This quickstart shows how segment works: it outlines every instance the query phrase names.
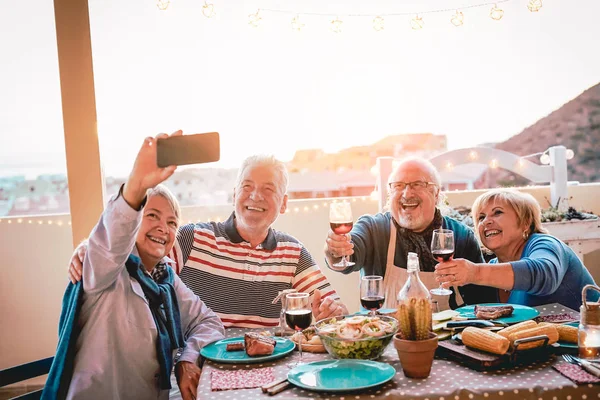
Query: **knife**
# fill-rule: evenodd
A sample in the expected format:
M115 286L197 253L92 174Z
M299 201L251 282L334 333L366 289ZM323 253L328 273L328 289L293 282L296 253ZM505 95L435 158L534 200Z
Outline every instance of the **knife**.
M486 320L465 320L461 321L448 321L446 324L446 329L454 329L470 327L487 328L497 326L493 322Z
M586 360L577 357L573 357L574 359L580 363L581 367L587 371L588 372L597 377L600 377L600 367L597 366Z

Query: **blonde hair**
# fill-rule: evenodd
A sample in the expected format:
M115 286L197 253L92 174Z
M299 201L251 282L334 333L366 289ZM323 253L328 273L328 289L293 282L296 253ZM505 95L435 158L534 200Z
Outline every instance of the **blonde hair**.
M177 199L173 194L164 184L159 184L153 188L149 189L146 194L148 198L155 196L160 196L164 198L168 202L172 209L177 219L178 226L180 225L181 219L181 209Z
M529 227L526 232L528 236L534 233L549 233L542 225L541 218L541 209L539 204L531 194L512 189L493 189L484 193L477 198L473 204L472 209L472 216L474 223L476 232L478 232L479 221L478 216L482 208L488 204L495 201L500 201L510 206L516 213L519 226L524 225Z

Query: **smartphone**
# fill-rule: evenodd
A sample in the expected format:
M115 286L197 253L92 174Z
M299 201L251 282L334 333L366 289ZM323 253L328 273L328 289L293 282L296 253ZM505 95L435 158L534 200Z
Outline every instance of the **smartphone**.
M157 140L157 165L162 168L172 165L182 165L206 163L219 161L220 157L220 142L219 133L215 132L177 136Z

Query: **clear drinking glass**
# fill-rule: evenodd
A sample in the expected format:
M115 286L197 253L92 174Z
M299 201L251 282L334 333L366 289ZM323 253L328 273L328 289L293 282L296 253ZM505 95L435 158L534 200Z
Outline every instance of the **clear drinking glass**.
M307 328L311 325L312 319L312 311L310 305L308 293L290 293L286 295L286 310L285 312L287 325L292 329L298 332ZM289 365L290 369L302 363L302 340L299 340L298 344L299 354L299 361Z
M350 203L346 202L332 202L330 205L330 211L329 216L330 226L333 232L340 235L344 235L351 231L353 224L353 218ZM344 254L338 263L333 264L332 267L343 268L354 265L354 263L348 260Z
M383 290L383 277L376 275L362 276L360 287L360 298L361 304L365 309L369 310L369 315L376 316L376 311L382 307L385 300L385 296Z
M452 230L444 229L437 229L433 231L431 247L433 257L439 262L450 260L453 257L455 248L454 245L454 236ZM453 291L443 288L441 282L439 287L431 290L430 293L443 296L450 295Z

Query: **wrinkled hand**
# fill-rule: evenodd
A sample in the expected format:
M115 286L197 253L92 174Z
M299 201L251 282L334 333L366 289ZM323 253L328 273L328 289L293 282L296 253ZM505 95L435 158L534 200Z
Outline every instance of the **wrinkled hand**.
M354 253L353 249L354 245L351 241L351 233L340 235L336 234L330 229L328 232L326 240L326 251L330 257L336 258L340 258L344 255L348 256Z
M88 244L87 240L85 240L79 244L72 255L68 269L68 277L73 284L81 280L82 276L82 272L83 264Z
M330 296L326 297L322 302L321 299L321 294L319 289L315 289L313 296L312 308L312 312L316 322L317 321L326 318L348 314L348 311L345 305L339 300L335 300Z
M451 259L451 260L437 264L435 272L436 281L442 283L443 288L448 288L452 286L461 286L475 282L476 265L471 261L464 259Z
M181 136L183 131L179 130L170 135L164 134L160 134L155 137L147 137L141 147L135 160L133 168L124 187L123 195L125 199L132 207L137 209L141 203L147 190L154 187L170 177L176 170L177 166L170 166L163 168L157 167L157 156L156 143L158 139L164 139L173 136Z
M201 369L196 364L186 361L181 361L176 364L175 371L176 376L181 395L183 400L195 400L199 381L201 373Z

